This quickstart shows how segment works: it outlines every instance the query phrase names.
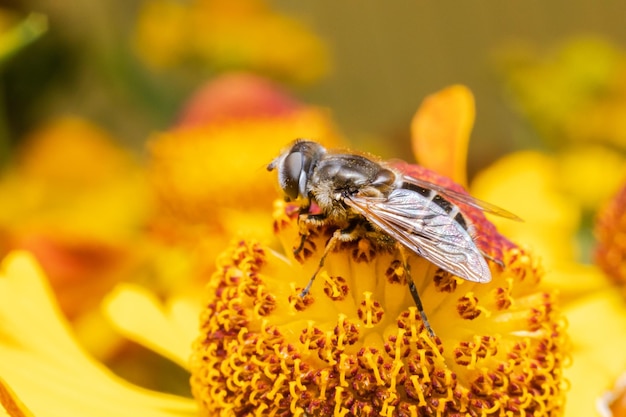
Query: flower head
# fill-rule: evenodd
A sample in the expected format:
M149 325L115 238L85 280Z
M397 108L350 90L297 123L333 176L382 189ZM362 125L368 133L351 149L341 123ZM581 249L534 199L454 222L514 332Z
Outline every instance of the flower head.
M66 314L74 317L94 307L100 297L136 265L136 252L130 249L137 241L151 205L142 169L129 152L115 145L116 141L109 133L87 120L77 117L66 116L53 119L34 130L27 136L16 154L15 160L5 169L0 180L0 245L3 256L11 250L20 249L27 250L34 254L50 278Z
M479 246L501 262L489 262L493 278L490 284L471 283L451 275L418 256L409 255L410 272L406 270L398 252L367 238L341 243L328 254L323 268L306 297L299 294L315 271L334 228L316 225L298 226L298 207L277 201L273 224L286 256L258 243L244 240L233 243L218 261L218 268L209 282L209 293L201 319L201 333L195 342L191 365L193 394L207 413L278 415L504 415L560 415L564 403L562 369L565 356L564 326L553 294L537 289L543 272L531 255L501 237L478 209L462 208L476 228ZM415 283L437 338L429 336L407 287L407 273ZM447 187L461 188L428 170L407 165L398 168ZM297 256L293 255L303 232L307 237Z
M328 53L324 44L310 30L305 24L291 17L276 12L263 0L249 0L234 2L219 0L195 0L184 4L171 0L146 0L140 9L135 38L138 53L151 67L164 68L195 64L203 70L248 70L296 83L311 83L327 73L329 65Z

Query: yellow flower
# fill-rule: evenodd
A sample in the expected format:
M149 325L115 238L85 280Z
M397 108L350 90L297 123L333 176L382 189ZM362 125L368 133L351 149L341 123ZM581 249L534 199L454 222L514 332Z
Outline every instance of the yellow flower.
M570 198L559 190L559 165L547 155L533 151L521 151L505 156L486 169L477 174L472 184L472 193L483 200L493 202L502 207L515 207L515 213L523 219L522 223L512 222L494 218L495 222L503 233L514 241L532 248L541 254L548 269L563 262L574 262L577 257L576 248L572 244L582 216L579 206Z
M4 259L0 274L0 402L9 417L34 416L38 417L57 416L72 417L93 416L112 416L177 417L198 415L195 404L189 399L151 391L135 386L119 378L101 364L94 361L71 336L68 323L64 321L58 307L53 303L51 290L46 286L43 274L32 257L28 253L16 252Z
M571 339L572 365L566 369L565 376L570 382L570 386L565 416L590 416L597 415L598 403L606 391L611 388L626 368L626 358L623 347L626 346L626 310L623 298L614 288L606 287L598 290L590 291L588 295L566 305L563 309L568 321L568 333Z
M506 222L499 219L494 220L503 233L517 242L531 247L541 254L547 267L559 269L567 265L580 264L582 260L589 259L590 243L584 232L584 228L591 214L617 190L626 171L626 158L606 148L592 145L568 148L555 155L534 151L520 151L507 155L476 175L472 184L472 192L478 197L505 207L515 207L516 214L524 219L524 223Z
M218 260L218 269L211 278L192 359L192 391L206 414L317 415L561 415L564 403L562 367L568 359L564 324L552 292L539 289L543 271L531 254L506 241L478 210L464 206L464 212L476 227L477 245L503 264L490 262L493 281L488 284L471 283L454 277L415 255L409 257L411 275L422 298L425 311L438 337L429 336L407 287L407 276L400 255L364 238L357 241L338 245L329 255L309 294L302 299L299 295L317 267L326 243L334 231L329 227L297 225L298 207L277 201L274 216L274 228L284 248L284 255L251 240L236 241ZM396 167L416 176L463 192L461 187L425 168L400 164ZM301 232L308 236L296 258L292 250L299 245Z
M248 0L235 2L220 0L195 0L185 5L172 0L147 0L139 12L135 41L137 51L147 63L156 67L189 66L189 63L198 63L200 67L212 70L249 70L295 83L307 83L317 80L328 72L329 62L328 52L320 40L302 23L293 18L274 12L264 0Z
M572 146L561 150L555 157L558 167L558 181L563 193L571 197L586 213L594 213L614 195L620 187L626 177L626 155L609 147L591 144L591 145Z
M305 299L299 299L299 294L316 267L331 230L311 230L319 233L305 242L305 259L295 260L291 255L299 230L293 206L278 204L274 223L288 258L262 245L247 241L236 242L218 260L219 269L210 280L206 308L201 317L201 334L196 340L192 362L192 390L205 413L323 415L455 415L508 414L560 415L564 403L562 369L566 357L564 327L553 294L537 289L543 272L529 254L498 237L485 220L477 224L478 233L487 233L493 254L500 253L504 267L492 264L493 283L476 285L456 278L415 256L410 258L411 274L422 297L428 317L439 337L431 338L426 331L407 288L406 277L398 254L381 250L365 239L341 247L328 256L322 273Z
M64 312L73 317L91 308L102 295L133 266L136 260L130 248L136 241L150 208L150 200L141 168L129 153L114 145L114 139L107 133L88 121L75 117L60 117L41 126L26 137L13 162L4 172L0 181L0 229L2 233L2 256L12 249L24 249L33 252L50 277L60 297Z

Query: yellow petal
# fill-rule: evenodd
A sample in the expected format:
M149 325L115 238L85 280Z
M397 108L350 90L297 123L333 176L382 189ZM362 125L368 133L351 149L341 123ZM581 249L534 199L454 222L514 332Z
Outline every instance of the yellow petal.
M0 378L0 404L3 407L4 411L0 409L0 417L31 417L33 415L4 381Z
M14 252L5 258L0 276L0 375L30 409L39 417L117 416L168 417L191 415L196 414L196 406L190 399L162 394L137 387L123 380L95 361L76 343L71 334L67 322L63 319L40 270L32 256L24 252Z
M462 85L454 85L429 96L425 99L413 118L411 126L413 151L419 164L438 173L451 178L458 183L466 186L466 162L469 140L475 117L475 108L474 97L468 88Z
M570 262L560 264L549 269L542 284L547 288L558 289L562 303L577 300L593 292L603 290L608 287L608 282L602 272L597 266Z
M503 208L509 208L522 218L525 222L512 222L495 216L493 220L501 233L514 241L532 248L535 252L540 253L548 271L553 265L575 261L577 253L574 244L574 237L581 220L581 210L576 202L560 191L558 180L559 170L553 158L537 152L529 151L522 151L507 155L479 173L472 182L472 194L483 200L491 202Z
M611 389L603 394L601 398L598 399L597 406L598 413L603 417L620 417L626 415L626 373L622 373Z
M568 396L568 402L566 410L566 416L595 416L595 405L598 398L611 386L626 366L626 357L623 350L626 345L626 310L623 299L619 293L613 287L606 290L596 292L591 296L568 308L564 312L568 320L572 347L572 366L565 369L564 375L570 382L571 387Z
M576 199L584 208L594 211L616 193L622 185L626 172L626 160L621 153L610 148L597 145L586 145L569 148L559 154L556 161L559 165L559 182L567 193Z
M153 350L183 367L188 369L188 360L191 354L191 345L197 334L197 320L200 309L189 300L177 299L170 302L168 306L163 306L154 293L135 285L121 283L105 301L105 312L116 327L126 337Z

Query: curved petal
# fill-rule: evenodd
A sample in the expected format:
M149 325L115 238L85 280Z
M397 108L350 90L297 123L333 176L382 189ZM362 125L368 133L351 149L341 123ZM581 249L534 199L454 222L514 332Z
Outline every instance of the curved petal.
M197 414L195 403L190 399L163 394L140 388L116 376L101 364L94 361L72 337L69 326L62 316L57 305L53 303L52 294L40 269L31 255L24 252L14 252L4 259L0 277L0 374L35 415L42 417L61 416L65 417L84 416L140 416L171 417Z
M626 366L626 360L623 354L623 348L626 344L626 319L622 296L612 288L608 288L602 291L598 291L567 308L565 312L569 325L569 331L574 359L571 367L565 369L565 376L570 382L570 386L565 416L595 415L595 404L612 381L615 381Z
M475 107L474 98L470 90L462 85L454 85L425 98L412 120L411 127L413 152L418 162L425 167L450 178L464 186L467 184L466 171L466 162L469 140L475 117Z
M153 350L188 370L188 361L191 354L191 345L197 333L197 323L199 315L199 306L194 306L190 300L177 299L164 306L153 293L137 285L121 284L106 298L104 306L105 312L117 329L126 337Z
M33 415L4 381L0 378L0 404L3 408L0 412L0 417L32 417Z

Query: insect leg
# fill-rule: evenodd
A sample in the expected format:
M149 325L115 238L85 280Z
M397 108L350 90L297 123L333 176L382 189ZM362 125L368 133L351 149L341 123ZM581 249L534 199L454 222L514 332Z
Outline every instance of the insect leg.
M310 279L306 286L300 294L301 299L308 294L313 283L313 282L323 266L326 258L329 253L333 250L335 246L338 241L347 240L343 236L347 232L341 229L337 229L332 236L328 241L325 247L324 252L313 275Z
M304 247L304 245L308 236L307 234L301 233L300 236L300 242L298 246L293 250L293 255L296 256L301 252Z
M480 252L483 257L487 259L492 261L502 268L504 268L504 263L502 260L494 258L494 257L486 253L481 250Z
M414 282L412 279L410 271L410 266L405 252L401 246L399 251L402 258L403 264L406 274L406 278L409 288L412 297L415 303L423 323L431 338L435 338L435 333L431 327L425 312L418 292Z
M323 214L310 214L308 211L310 206L306 206L300 209L300 213L298 217L298 225L300 226L300 230L299 234L300 236L300 240L299 244L293 251L293 255L296 256L303 250L306 240L309 234L303 231L302 225L307 223L316 222L321 222L327 217Z

